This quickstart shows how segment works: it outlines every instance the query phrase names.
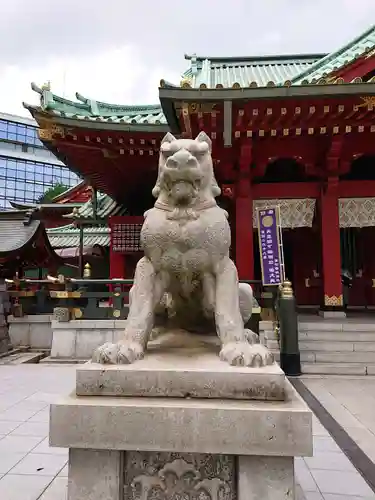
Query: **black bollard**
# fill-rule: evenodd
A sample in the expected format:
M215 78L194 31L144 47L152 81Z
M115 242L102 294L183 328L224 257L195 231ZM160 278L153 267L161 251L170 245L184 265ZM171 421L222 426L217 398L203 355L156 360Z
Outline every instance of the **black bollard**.
M301 367L298 336L298 322L295 298L293 292L291 281L285 281L280 288L278 308L279 321L280 327L280 366L287 376L297 376L301 375Z

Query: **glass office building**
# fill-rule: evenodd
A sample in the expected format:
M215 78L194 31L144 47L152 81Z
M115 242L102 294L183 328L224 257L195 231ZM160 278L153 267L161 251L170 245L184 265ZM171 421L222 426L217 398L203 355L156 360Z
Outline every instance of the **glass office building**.
M11 208L10 201L14 201L22 203L33 203L49 188L60 182L70 187L78 183L81 180L49 151L45 149L38 137L36 122L29 118L0 113L0 210Z

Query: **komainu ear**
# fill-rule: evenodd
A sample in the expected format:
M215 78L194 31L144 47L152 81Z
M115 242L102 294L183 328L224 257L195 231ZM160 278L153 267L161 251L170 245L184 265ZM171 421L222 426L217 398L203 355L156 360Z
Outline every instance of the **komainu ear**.
M166 142L170 143L176 140L176 139L169 131L163 138L161 141L161 145Z
M209 151L211 152L212 148L212 142L209 136L203 131L201 131L196 138L195 141L199 142L203 142L207 143L209 147Z

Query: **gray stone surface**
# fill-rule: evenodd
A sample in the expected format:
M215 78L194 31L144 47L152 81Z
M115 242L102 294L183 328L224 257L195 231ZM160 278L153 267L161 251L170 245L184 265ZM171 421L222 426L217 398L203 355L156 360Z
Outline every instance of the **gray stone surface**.
M238 459L238 500L265 500L269 499L276 500L295 499L294 491L295 487L294 480L294 459L291 457L262 457L240 456Z
M195 500L199 499L208 500L235 500L237 491L235 468L235 460L233 456L172 453L152 453L132 451L125 453L124 482L125 500L149 499L156 500Z
M202 130L195 139L176 139L170 132L161 140L157 181L152 193L156 199L154 207L146 212L140 238L145 256L138 261L129 299L129 313L123 338L118 343L108 342L99 347L93 354L93 361L103 363L132 363L142 358L147 347L153 328L161 324L167 328L181 328L190 332L203 333L216 332L221 342L220 359L234 366L266 366L274 363L274 356L265 346L249 342L249 334L244 326L251 316L253 304L253 293L250 285L243 283L239 284L237 270L229 255L231 235L227 212L218 206L215 199L221 193L214 175L211 139Z
M178 452L247 455L276 455L284 456L311 455L312 451L311 412L286 380L286 401L274 402L160 398L127 398L84 396L78 397L74 394L59 403L51 405L50 432L51 446L115 450L161 451L174 451Z
M24 346L29 346L35 349L51 349L52 341L51 316L52 315L47 314L43 315L28 315L20 317L8 316L9 328L9 335L13 347Z
M117 342L122 336L126 324L126 320L72 320L68 322L60 322L53 319L51 324L52 332L52 337L51 358L57 360L67 360L90 359L93 351L104 342Z
M122 481L123 472L122 467L123 462L122 457L123 453L116 451L105 451L74 449L69 450L69 469L68 500L123 500Z
M132 365L105 365L88 363L77 368L77 377L76 392L78 396L93 395L97 396L170 397L214 398L233 399L284 400L285 374L277 364L261 368L243 367L234 367L220 361L218 356L219 348L205 345L188 348L150 348L143 359Z

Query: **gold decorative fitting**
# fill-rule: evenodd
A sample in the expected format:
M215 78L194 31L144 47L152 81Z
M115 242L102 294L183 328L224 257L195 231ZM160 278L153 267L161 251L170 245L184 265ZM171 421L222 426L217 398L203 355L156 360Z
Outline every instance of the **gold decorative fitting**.
M289 128L284 128L283 130L283 134L284 136L288 136L289 134Z
M51 141L53 138L53 134L51 129L40 129L39 128L38 133L40 140L42 140Z
M253 81L252 81L249 86L251 88L257 88L258 86L257 82Z
M362 83L362 79L361 77L357 77L355 78L350 82L356 84Z
M295 107L295 114L299 115L300 113L301 115L301 107Z
M284 108L281 108L281 115L286 115L287 114L287 110L284 106Z
M308 127L308 133L309 135L313 135L314 133L314 128L310 127L309 129Z
M265 135L265 131L261 129L260 131L259 129L259 136L262 137Z
M234 82L236 83L233 83L232 88L235 89L240 89L241 87L241 86L238 82Z
M339 128L338 126L334 126L333 129L333 134L338 134L339 132Z
M238 110L238 115L241 117L243 117L245 113L243 109L239 109L241 110Z
M129 149L129 154L132 155L134 155L134 151L132 148L130 151Z
M90 278L91 276L91 265L88 263L86 263L84 267L83 276L85 278Z
M295 133L297 135L301 135L302 129L300 128L296 128Z
M345 82L344 78L340 77L339 78L338 77L334 83L337 84L344 84Z
M373 132L371 133L375 132L375 125L371 125L370 128L370 132Z
M365 96L360 98L363 102L363 103L358 105L358 107L363 107L367 106L372 108L373 107L375 106L375 96Z
M151 157L154 153L154 151L153 150L149 150L149 154Z
M310 278L305 278L305 286L306 288L310 288Z
M235 138L240 138L241 134L241 132L239 131L235 131Z
M317 84L320 85L325 85L327 84L327 80L324 78L322 78L318 80Z
M372 279L372 288L375 288L375 279Z
M345 108L345 106L343 105L339 105L338 108L338 112L340 113L344 112Z
M365 126L361 125L359 126L358 127L358 132L360 133L364 132L364 127Z
M75 319L79 319L82 318L83 314L82 310L78 308L73 308L72 313L72 314Z
M215 88L218 89L222 89L225 87L223 85L219 83L220 84L217 84Z
M125 151L123 148L120 148L119 153L120 151L120 155L124 155Z
M266 109L266 113L268 116L272 115L273 111L272 108L268 108Z
M207 89L207 85L205 83L201 83L203 84L200 84L199 89L203 90L201 89Z
M330 111L330 106L326 105L328 106L324 106L324 113L329 113Z
M140 144L144 145L145 144L145 140L143 139L141 139L140 142Z
M108 143L112 143L112 138L110 137L107 138Z
M247 130L246 134L248 138L251 138L253 134L253 131L251 130Z
M211 139L216 139L216 132L212 132L211 135Z
M271 81L268 81L266 86L269 87L275 87L275 82Z
M89 142L90 141L90 137L89 136L85 136L85 138L84 138L86 142Z
M284 86L287 87L291 87L292 83L291 80L288 80L284 82Z
M185 78L181 80L180 85L181 88L191 88L191 79L189 78Z
M314 114L316 110L315 106L310 106L309 108L309 112L310 114Z
M327 130L326 127L320 127L320 134L325 134Z
M282 283L281 288L281 297L284 298L290 298L294 296L293 292L292 283L288 280L286 280Z
M260 111L256 108L252 110L252 115L254 116L258 116L259 112Z
M142 155L144 154L144 150L140 149L142 150L139 150L139 154Z
M271 136L276 136L277 132L277 130L276 129L272 129L271 132Z
M350 126L346 126L345 128L345 132L348 133L350 133L352 129L352 127Z
M120 317L121 313L121 311L117 309L114 309L113 312L113 317L118 318Z
M326 293L324 296L324 302L325 306L338 307L343 306L343 295L337 295L339 296L332 295L334 296L328 296Z

